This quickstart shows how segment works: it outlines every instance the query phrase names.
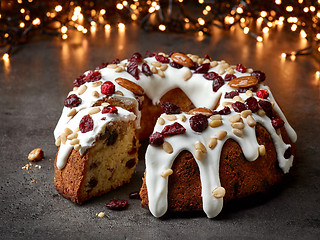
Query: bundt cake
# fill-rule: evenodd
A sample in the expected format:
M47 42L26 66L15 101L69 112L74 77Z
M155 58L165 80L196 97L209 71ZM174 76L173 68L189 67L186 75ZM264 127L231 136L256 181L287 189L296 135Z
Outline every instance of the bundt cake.
M88 71L73 81L74 88L65 100L63 112L54 132L58 151L55 163L55 187L64 196L80 204L92 197L100 195L129 181L138 161L137 151L140 141L149 138L149 144L145 156L146 168L140 193L142 206L148 208L154 216L161 217L168 211L204 211L210 219L219 214L224 203L260 192L267 191L269 187L279 182L292 165L294 157L294 143L297 137L273 97L269 88L264 85L265 75L262 71L254 71L240 64L230 65L224 61L214 61L207 55L203 58L194 55L175 52L169 55L162 53L149 53L145 59L138 53L134 53L130 59L120 61L116 59L109 63L103 63L93 71Z

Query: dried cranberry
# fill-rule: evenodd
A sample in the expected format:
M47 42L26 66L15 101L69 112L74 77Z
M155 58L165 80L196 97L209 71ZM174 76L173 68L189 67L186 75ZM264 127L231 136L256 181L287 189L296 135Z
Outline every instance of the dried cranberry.
M104 82L101 86L101 93L106 95L109 96L110 96L115 93L115 86L111 81L108 81Z
M202 76L208 80L213 80L218 77L220 76L215 72L208 72L206 73Z
M84 81L85 75L82 75L80 76L73 81L73 85L76 87L80 87L81 85L85 83L85 79Z
M163 144L164 142L164 137L161 133L157 132L154 132L154 133L150 135L149 140L149 144L156 146L159 146Z
M87 115L85 115L81 120L79 126L80 131L83 133L85 133L93 130L93 126L94 124L93 120L89 114Z
M224 85L224 81L221 76L219 76L215 78L212 82L213 83L212 88L214 92L217 92L219 88L223 86Z
M232 74L226 74L224 78L225 81L230 81L235 78L236 78L236 76Z
M177 114L181 113L181 108L178 106L174 104L167 102L161 102L161 107L163 111L167 114Z
M257 112L259 109L258 103L256 98L252 97L250 97L246 99L245 104L247 108L248 109L252 111L253 112Z
M256 92L258 88L257 89L257 85L254 86L241 88L238 88L238 92L240 93L244 93L248 90L251 90L252 92Z
M259 100L259 102L258 102L262 109L266 112L272 111L272 105L269 101Z
M76 107L81 104L82 100L75 94L72 94L66 98L64 102L64 106L71 108Z
M199 114L192 116L189 120L189 121L191 129L197 132L201 132L205 130L208 126L208 122L207 117L201 114Z
M104 118L101 118L101 120L106 120L106 117L102 117Z
M157 54L155 57L157 61L161 62L162 63L169 63L170 62L169 58L162 55Z
M139 80L140 79L139 74L140 70L138 68L138 64L135 62L130 62L127 67L127 72L133 76L136 80Z
M245 73L247 69L246 68L246 67L241 64L237 64L236 69L238 72Z
M137 52L133 54L129 60L131 62L135 62L139 64L140 63L143 61L143 58L141 54Z
M258 80L259 83L263 82L264 80L265 82L266 77L264 72L258 71L253 71L251 74L251 76L255 76Z
M237 112L241 112L247 109L246 108L246 107L244 103L237 101L236 102L232 104L232 106L236 113Z
M113 60L109 63L112 64L119 64L120 62L121 61L117 58Z
M203 64L196 68L194 73L207 73L210 68L210 63L205 63L207 64Z
M207 54L206 53L204 58L206 59L210 59L208 60L212 61L212 58Z
M106 207L112 210L124 210L128 205L128 201L126 200L115 199L111 200L108 204L107 202Z
M152 52L151 52L147 50L145 53L145 56L148 57L153 57L158 53Z
M269 97L269 92L266 90L258 90L260 91L256 91L258 92L256 93L259 98L261 98L265 99Z
M89 73L85 76L83 80L87 82L94 82L100 80L101 78L102 77L100 72L98 71L89 71Z
M171 51L169 54L170 58L172 54L177 53L177 51Z
M108 66L109 63L102 62L99 66L96 67L96 70L99 70Z
M284 154L284 158L286 159L290 158L290 157L292 154L292 148L290 147L288 147L288 150L287 148Z
M176 122L170 125L165 126L161 133L164 137L168 137L169 136L181 134L185 133L186 130L180 123Z
M272 126L276 129L283 127L285 123L281 118L275 118L271 120L272 124Z
M234 90L235 91L227 92L225 94L225 98L231 98L232 99L234 97L239 95L238 91Z
M153 75L152 71L150 69L149 65L147 63L143 63L142 66L142 71L146 76L150 76Z
M175 62L170 62L169 64L171 67L179 69L183 67L183 66Z
M134 192L132 192L129 194L129 198L132 199L141 199L138 191Z
M190 70L195 70L200 66L197 62L193 62L193 66L189 67Z
M118 113L118 109L113 105L109 105L105 107L104 107L102 111L102 114L109 113L117 114Z
M217 114L222 115L227 115L231 113L231 111L229 107L225 106L222 110L218 111L213 111L213 115Z

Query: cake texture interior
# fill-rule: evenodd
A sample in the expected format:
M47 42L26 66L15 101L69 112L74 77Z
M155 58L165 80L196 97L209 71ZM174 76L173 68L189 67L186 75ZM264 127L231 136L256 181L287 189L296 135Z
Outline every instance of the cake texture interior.
M169 55L162 53L149 53L145 59L140 53L135 53L128 59L120 61L116 59L109 63L103 63L95 70L86 72L74 80L74 88L65 100L63 111L54 133L58 150L55 165L55 188L65 197L79 204L128 183L138 162L139 141L149 139L149 143L145 156L146 168L140 193L142 207L148 208L155 217L161 217L167 212L204 211L209 218L217 216L221 211L224 204L233 200L268 191L270 187L281 181L284 175L289 172L294 160L294 143L297 137L275 100L270 90L264 83L266 78L263 72L246 68L243 64L231 65L223 61L213 61L207 54L204 58L194 55L175 52Z

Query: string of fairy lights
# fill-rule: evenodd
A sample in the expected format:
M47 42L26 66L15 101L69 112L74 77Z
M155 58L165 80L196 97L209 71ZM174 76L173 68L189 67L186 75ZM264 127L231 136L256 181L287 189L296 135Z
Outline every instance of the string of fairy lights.
M44 34L57 36L64 40L72 36L75 31L85 34L95 31L99 28L104 28L106 32L114 28L125 29L128 23L136 22L147 31L172 32L194 34L201 36L206 35L211 36L212 28L216 27L227 30L238 24L244 35L248 34L258 42L264 42L264 36L273 30L279 30L284 27L291 30L296 37L305 38L308 42L308 47L288 53L281 53L283 58L294 60L298 55L320 54L320 0L233 0L229 1L217 0L206 1L168 0L164 1L152 0L141 1L137 0L98 0L94 1L76 0L69 1L13 0L9 0L0 2L0 52L3 60L8 60L15 52L18 47L31 40L36 34Z

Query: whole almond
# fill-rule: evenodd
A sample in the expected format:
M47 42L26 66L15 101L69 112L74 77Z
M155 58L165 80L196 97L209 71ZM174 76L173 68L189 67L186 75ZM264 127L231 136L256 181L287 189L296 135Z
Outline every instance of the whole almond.
M229 84L229 86L236 88L241 88L253 86L257 84L258 83L258 79L256 77L252 76L242 76L244 77L240 77L232 79L228 84Z
M136 95L141 96L144 94L144 89L140 86L133 82L124 78L118 78L114 80L121 86L127 89L132 92Z
M194 65L194 63L191 58L186 55L182 53L173 53L171 56L171 58L174 62L186 67L193 67Z

